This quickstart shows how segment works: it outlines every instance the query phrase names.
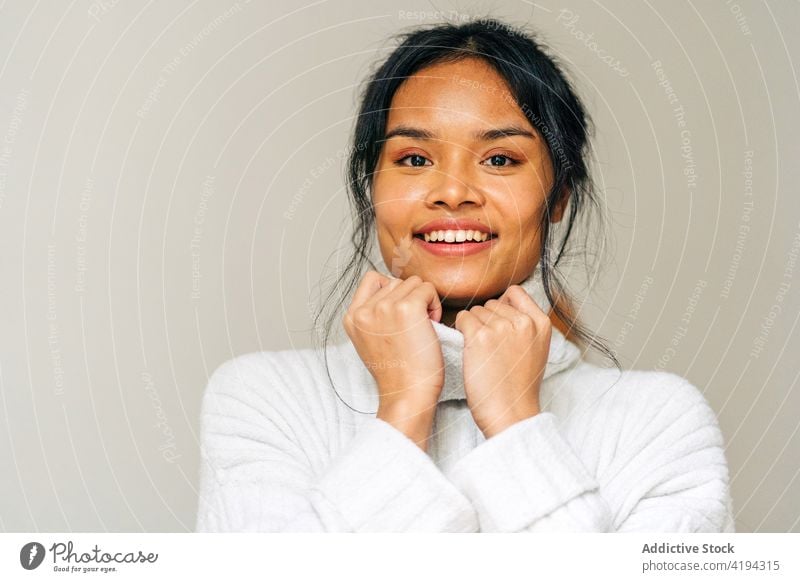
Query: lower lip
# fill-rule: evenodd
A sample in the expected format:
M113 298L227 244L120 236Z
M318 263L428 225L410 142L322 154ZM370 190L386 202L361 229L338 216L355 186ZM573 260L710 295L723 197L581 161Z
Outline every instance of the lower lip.
M423 238L413 237L413 240L425 250L437 256L452 257L462 257L476 254L489 249L498 240L497 237L488 239L483 242L477 242L467 241L460 243L449 243L427 242Z

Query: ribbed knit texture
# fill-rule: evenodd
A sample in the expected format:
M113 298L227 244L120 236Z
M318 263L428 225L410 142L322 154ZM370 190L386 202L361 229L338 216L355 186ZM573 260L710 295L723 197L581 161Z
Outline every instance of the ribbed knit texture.
M213 374L204 393L201 417L201 469L196 531L324 532L539 532L562 531L605 532L734 532L724 441L715 414L700 390L675 373L649 371L625 371L595 366L581 359L579 349L554 328L549 359L540 391L541 413L513 425L487 440L476 426L467 407L460 375L463 336L456 330L434 322L446 363L445 389L439 401L427 453L391 425L376 417L378 388L349 341L329 347L328 362L336 390L330 386L320 351L308 349L245 354L223 363ZM532 278L522 284L533 298L542 292Z

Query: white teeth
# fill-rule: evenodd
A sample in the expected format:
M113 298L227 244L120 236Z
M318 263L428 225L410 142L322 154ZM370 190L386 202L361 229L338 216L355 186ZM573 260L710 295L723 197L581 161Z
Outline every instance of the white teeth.
M489 234L474 230L438 230L423 234L425 242L445 242L449 243L470 241L483 242L489 238Z

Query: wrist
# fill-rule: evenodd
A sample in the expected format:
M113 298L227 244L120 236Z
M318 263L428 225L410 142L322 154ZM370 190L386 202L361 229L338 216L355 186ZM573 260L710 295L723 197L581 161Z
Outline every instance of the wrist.
M486 427L482 428L482 432L487 439L500 433L510 427L518 423L538 415L541 411L538 406L521 411L509 411L508 413L496 416Z
M391 425L417 444L423 451L427 451L427 442L431 431L436 408L435 404L418 404L400 401L389 404L380 403L376 417Z

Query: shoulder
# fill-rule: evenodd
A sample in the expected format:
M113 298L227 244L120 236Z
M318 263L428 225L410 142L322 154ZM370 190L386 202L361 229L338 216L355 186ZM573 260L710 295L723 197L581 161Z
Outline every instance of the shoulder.
M581 365L579 383L586 388L587 398L573 393L582 402L581 413L569 428L579 436L575 441L592 467L605 494L619 510L618 520L627 520L626 529L645 528L655 531L733 531L732 507L729 489L729 476L724 440L716 414L701 388L679 374L655 370L618 370L589 365Z
M598 366L582 360L562 382L571 385L584 396L623 403L630 407L690 407L707 402L704 392L687 378L672 372L656 370L621 370Z
M233 379L239 382L248 382L262 377L291 375L301 366L308 365L312 350L307 349L291 350L281 350L252 352L236 356L223 362L216 367L210 377L210 382L217 383L224 383Z
M687 423L697 427L705 425L716 425L716 416L703 390L688 379L673 372L649 370L630 370L622 374L624 377L621 383L621 391L629 396L634 409L659 414L654 417L656 424L664 424L685 419Z
M593 418L606 429L615 429L621 433L647 438L669 431L687 433L700 431L704 434L707 443L721 444L721 436L716 415L702 389L686 378L672 372L656 370L621 370L597 366L583 360L556 386L556 395L565 391L567 404L562 404L562 412L581 418L581 422L590 422Z
M285 409L300 402L315 401L310 392L319 389L318 379L319 369L323 367L319 351L310 349L263 351L243 354L225 361L216 367L209 378L203 394L202 414L241 414L248 410L264 414Z

